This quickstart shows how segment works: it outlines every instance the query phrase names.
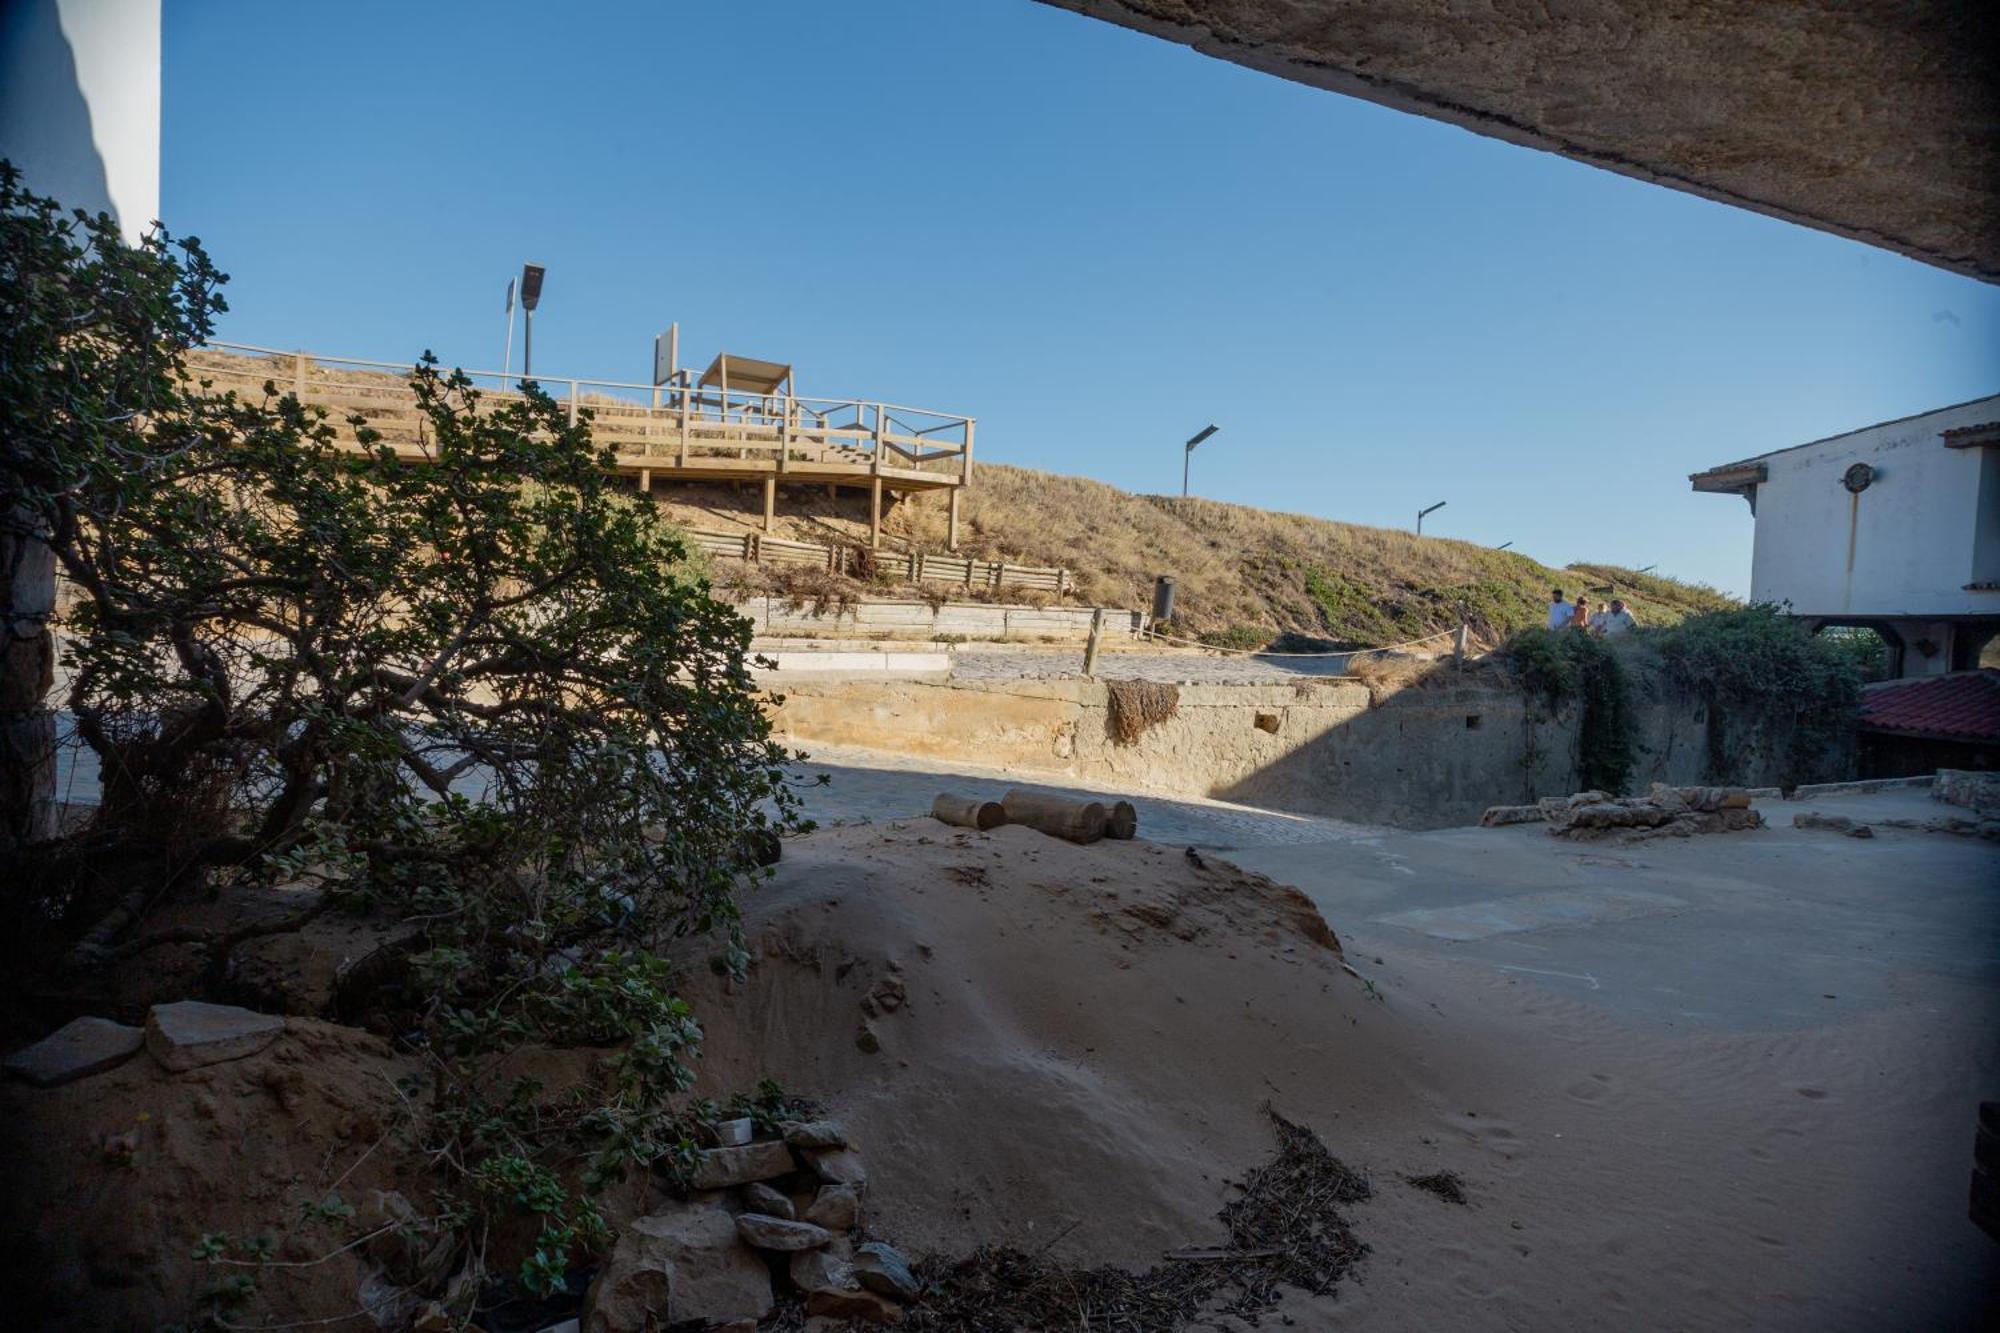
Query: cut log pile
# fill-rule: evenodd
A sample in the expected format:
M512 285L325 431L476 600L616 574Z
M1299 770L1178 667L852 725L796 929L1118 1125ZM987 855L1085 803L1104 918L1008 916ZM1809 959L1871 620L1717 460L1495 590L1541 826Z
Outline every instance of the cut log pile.
M886 1242L862 1240L863 1202L867 1179L862 1159L839 1124L821 1120L782 1126L782 1137L713 1148L698 1155L687 1200L628 1223L586 1295L580 1323L584 1333L643 1333L671 1327L753 1330L790 1291L814 1326L848 1328L854 1323L894 1324L923 1289L906 1258Z
M931 812L933 818L955 826L987 831L1005 824L1016 824L1084 846L1103 839L1130 840L1136 837L1138 817L1135 805L1128 801L1104 802L1079 800L1014 788L999 802L984 801L942 792L935 798Z
M1660 836L1679 836L1760 828L1765 823L1761 814L1752 808L1752 796L1746 789L1723 787L1678 787L1656 782L1645 797L1618 797L1602 791L1585 791L1565 797L1547 797L1532 805L1491 807L1480 820L1487 827L1538 821L1547 824L1550 835L1585 840L1615 836L1627 840Z

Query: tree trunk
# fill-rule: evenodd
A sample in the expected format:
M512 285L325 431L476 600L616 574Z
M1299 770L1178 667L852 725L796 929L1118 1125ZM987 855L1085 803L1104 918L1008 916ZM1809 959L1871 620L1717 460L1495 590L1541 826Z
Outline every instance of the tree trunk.
M30 521L18 508L0 533L0 851L51 839L56 835L55 717L44 701L54 681L55 643L47 625L54 609L56 587L54 553L45 542L20 530Z

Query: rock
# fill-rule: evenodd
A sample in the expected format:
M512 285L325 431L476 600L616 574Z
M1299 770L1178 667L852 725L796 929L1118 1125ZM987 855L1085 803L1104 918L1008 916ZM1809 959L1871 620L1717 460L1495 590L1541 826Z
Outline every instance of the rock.
M894 1324L902 1318L902 1309L892 1301L872 1291L829 1289L809 1291L806 1300L807 1314L838 1320L858 1320L880 1324Z
M743 1213L735 1219L737 1231L744 1241L761 1249L787 1252L814 1249L825 1245L833 1238L828 1231L814 1224L754 1213Z
M869 1242L858 1247L853 1262L856 1276L863 1286L878 1293L906 1302L916 1299L922 1288L905 1258L894 1247L882 1242Z
M835 1122L823 1120L785 1125L785 1140L789 1145L799 1148L839 1148L849 1146L845 1131Z
M827 1246L793 1253L788 1260L788 1276L793 1286L802 1292L824 1289L858 1289L859 1284L852 1265L852 1248L845 1238L835 1236Z
M1875 835L1873 830L1868 824L1860 824L1847 831L1846 837L1864 839L1872 839Z
M743 1196L746 1212L771 1216L787 1220L795 1220L797 1216L795 1206L787 1196L772 1187L759 1182L753 1182L743 1187Z
M153 1006L148 1015L145 1038L147 1047L160 1064L170 1070L181 1071L247 1057L267 1048L285 1028L283 1016L262 1014L246 1009L197 1001L184 1001Z
M856 1047L865 1053L873 1054L880 1052L881 1044L879 1036L868 1022L864 1021L857 1030L855 1041Z
M146 1039L143 1030L96 1017L78 1017L40 1041L13 1053L5 1061L6 1071L44 1088L57 1086L118 1066L138 1051Z
M378 1232L366 1242L364 1250L391 1282L411 1288L434 1288L449 1273L456 1250L455 1233L421 1214L400 1191L374 1190L356 1217L361 1233Z
M370 1270L362 1279L355 1296L360 1313L372 1321L376 1328L386 1333L408 1328L420 1312L422 1301L418 1294L392 1282L379 1270Z
M701 1153L690 1184L694 1189L717 1189L777 1178L790 1174L796 1169L790 1150L782 1142L760 1142L742 1146L711 1149Z
M858 1188L851 1184L829 1184L821 1187L805 1212L804 1219L829 1230L843 1232L852 1230L860 1219L860 1200Z
M1807 829L1818 829L1846 833L1851 832L1857 825L1853 820L1845 816L1830 816L1821 814L1815 811L1796 813L1792 820L1794 828Z
M821 1181L830 1184L845 1184L863 1187L867 1182L865 1165L857 1152L844 1149L806 1149L802 1154L813 1171Z
M1545 817L1540 805L1503 805L1490 807L1481 815L1480 824L1484 827L1495 827L1528 822L1541 822Z
M713 1202L701 1202L633 1220L624 1229L586 1294L581 1320L582 1333L637 1333L685 1320L720 1323L764 1318L775 1304L768 1266L758 1254L740 1244L734 1217Z

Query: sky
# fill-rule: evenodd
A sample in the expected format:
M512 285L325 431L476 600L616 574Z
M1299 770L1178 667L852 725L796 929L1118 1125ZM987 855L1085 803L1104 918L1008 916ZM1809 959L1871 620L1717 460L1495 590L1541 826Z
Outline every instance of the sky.
M728 4L165 0L161 213L232 275L220 339L342 356L499 367L507 280L528 260L549 270L534 333L538 376L648 381L654 334L679 321L683 364L705 365L717 350L793 363L803 394L877 398L977 417L979 458L1098 478L1137 492L1176 492L1186 438L1211 421L1222 428L1192 458L1197 495L1389 528L1442 499L1425 532L1518 549L1539 559L1645 566L1741 594L1748 586L1752 517L1738 498L1690 493L1685 476L1705 467L2000 391L2000 289L1835 237L1282 80L1027 0L734 0Z

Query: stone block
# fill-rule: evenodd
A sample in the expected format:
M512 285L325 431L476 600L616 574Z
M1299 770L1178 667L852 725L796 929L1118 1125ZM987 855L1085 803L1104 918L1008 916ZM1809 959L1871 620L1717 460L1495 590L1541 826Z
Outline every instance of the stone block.
M37 1085L51 1088L118 1066L138 1051L146 1039L142 1030L96 1017L78 1017L45 1038L5 1058L6 1071Z
M760 1249L784 1252L793 1252L823 1247L831 1241L832 1234L817 1225L768 1215L745 1213L735 1219L737 1231L745 1242Z
M643 1333L685 1320L711 1324L763 1319L775 1304L769 1269L761 1256L740 1244L735 1219L724 1209L705 1201L638 1218L627 1224L586 1294L581 1320L583 1333Z
M923 1289L905 1257L893 1247L883 1242L870 1242L857 1247L853 1263L856 1276L863 1286L882 1295L906 1302L916 1299Z
M829 1184L821 1187L812 1203L805 1211L805 1220L833 1231L850 1231L856 1226L860 1218L860 1195L856 1186L849 1184Z
M191 1001L154 1005L148 1015L145 1037L147 1048L161 1065L170 1070L181 1071L247 1057L267 1048L285 1028L283 1016L262 1014L238 1007Z
M774 1179L790 1174L797 1168L790 1150L783 1142L760 1142L741 1146L711 1149L701 1153L691 1183L694 1189L717 1189Z
M818 1179L829 1184L845 1184L861 1187L866 1186L867 1178L865 1165L859 1154L847 1149L809 1149L802 1152Z

